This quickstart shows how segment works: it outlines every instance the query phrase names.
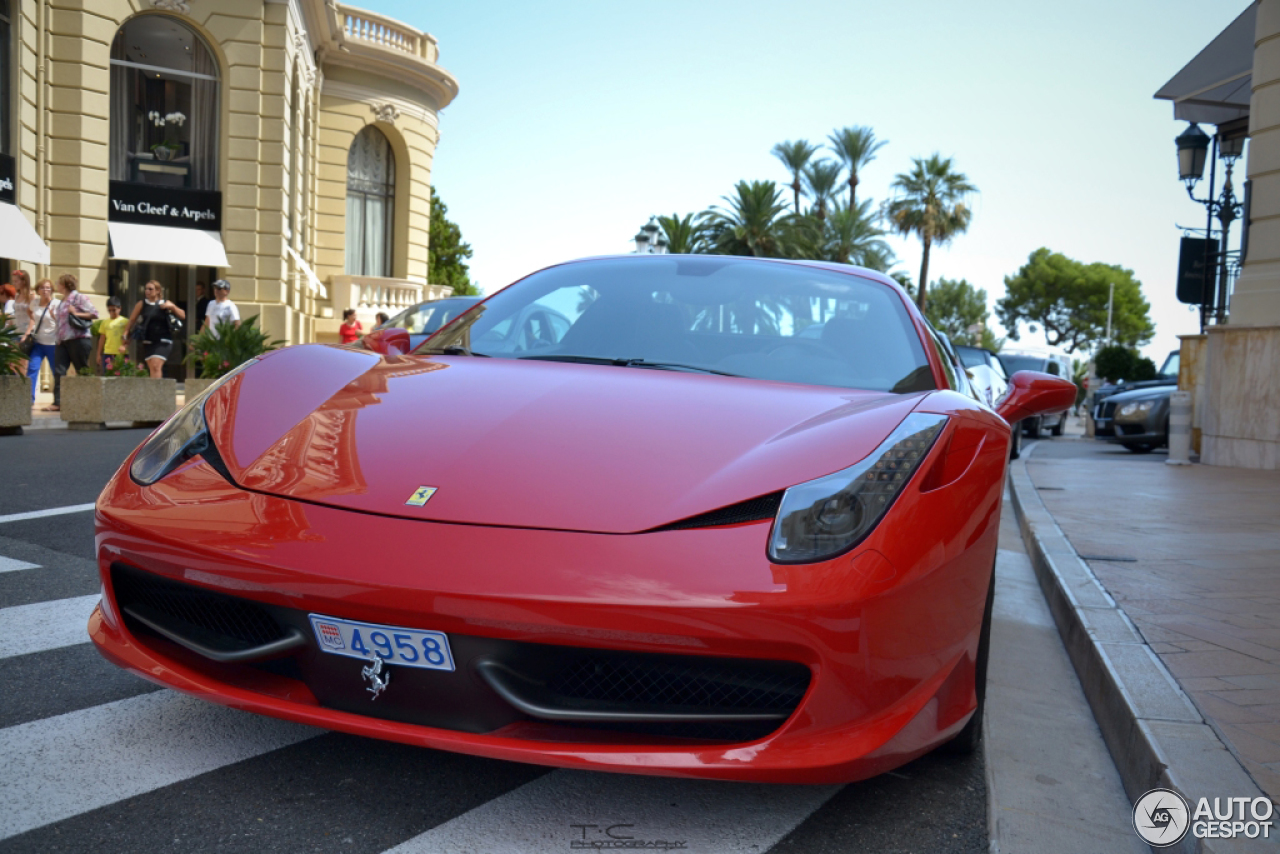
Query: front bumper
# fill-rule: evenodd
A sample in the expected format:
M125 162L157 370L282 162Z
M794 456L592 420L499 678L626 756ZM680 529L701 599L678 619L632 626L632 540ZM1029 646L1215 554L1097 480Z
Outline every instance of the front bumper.
M106 658L153 681L236 708L352 733L495 758L598 770L787 782L843 782L872 776L922 754L956 734L974 709L973 662L995 547L999 477L977 500L952 488L901 496L907 516L930 526L932 537L912 536L889 525L899 508L855 552L822 564L778 567L764 558L769 522L619 536L432 523L367 515L238 490L199 460L145 489L118 473L98 501L97 549L105 596L90 623L90 635ZM794 709L761 732L622 727L539 718L506 704L477 663L510 650L535 648L576 656L603 654L799 668L809 675ZM274 613L325 616L445 632L461 654L456 672L402 672L381 697L368 699L357 661L320 653L313 636L292 652L260 662L220 662L192 652L122 613L116 587L122 569L251 602ZM985 453L975 465L1004 465Z

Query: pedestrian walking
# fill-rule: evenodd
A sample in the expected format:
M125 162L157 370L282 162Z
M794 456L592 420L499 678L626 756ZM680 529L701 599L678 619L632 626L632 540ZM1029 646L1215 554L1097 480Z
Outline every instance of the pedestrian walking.
M185 319L185 312L173 302L165 299L162 286L157 280L150 280L144 287L144 299L135 304L125 328L125 340L137 340L141 342L140 351L151 378L160 379L165 365L172 354L173 344L173 318Z
M339 328L341 343L346 344L356 343L364 332L362 325L356 318L356 310L353 308L344 309L343 316L343 321Z
M95 363L100 367L104 374L114 366L116 359L121 358L127 351L127 340L126 336L129 320L123 316L121 302L118 297L112 296L107 301L108 318L99 321L99 334L95 356Z
M19 335L18 346L21 351L26 352L34 319L30 311L33 300L29 276L24 270L14 270L10 276L10 284L16 289L11 309L5 309L11 319L11 323ZM27 371L28 359L24 358L18 362L17 373L22 376Z
M212 299L209 293L209 288L205 281L200 280L196 282L197 298L194 318L194 324L191 328L198 333L207 314L207 308Z
M52 280L44 279L37 284L36 296L31 305L33 319L28 334L35 342L28 358L27 375L32 381L32 400L34 404L41 365L47 362L52 370L55 360L57 337L57 318L56 309L57 301L54 297Z
M213 284L215 300L208 304L207 312L202 329L210 331L215 339L219 337L219 326L230 324L237 328L241 325L241 319L237 306L230 300L229 295L231 285L226 279L218 279Z
M90 325L98 316L98 312L87 297L78 291L78 279L73 274L64 274L57 280L62 297L57 306L56 348L54 366L54 400L51 406L45 407L45 411L60 411L61 380L73 364L78 374L88 369L92 351Z

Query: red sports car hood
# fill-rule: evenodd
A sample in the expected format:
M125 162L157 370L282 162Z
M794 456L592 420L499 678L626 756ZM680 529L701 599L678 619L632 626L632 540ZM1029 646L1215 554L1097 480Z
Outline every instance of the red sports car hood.
M461 357L384 357L352 349L307 344L274 353L222 386L205 405L212 435L234 479L244 488L373 513L441 521L618 533L645 530L819 477L854 463L871 452L920 400L920 395L892 395L641 368ZM412 502L423 486L436 489L423 504Z

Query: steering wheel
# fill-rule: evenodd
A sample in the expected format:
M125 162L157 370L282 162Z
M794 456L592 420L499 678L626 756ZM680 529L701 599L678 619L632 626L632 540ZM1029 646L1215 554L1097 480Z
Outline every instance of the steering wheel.
M839 361L846 361L842 355L832 348L816 339L798 338L792 338L766 352L765 356L770 356L790 350L802 350L807 349L818 353L827 358Z

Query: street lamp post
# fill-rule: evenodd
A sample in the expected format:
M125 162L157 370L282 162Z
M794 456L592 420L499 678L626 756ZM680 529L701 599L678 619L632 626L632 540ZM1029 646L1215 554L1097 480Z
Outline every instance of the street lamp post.
M656 216L651 216L649 222L643 226L633 239L637 245L634 254L667 254L669 243L658 222Z
M1221 226L1222 242L1218 252L1218 282L1213 300L1215 323L1225 323L1227 312L1227 251L1230 225L1241 216L1242 206L1233 193L1232 173L1236 160L1243 154L1244 135L1224 138L1220 132L1212 138L1213 156L1211 160L1208 198L1199 199L1194 196L1194 187L1201 180L1211 140L1194 122L1176 140L1179 163L1179 174L1191 199L1207 207L1206 238L1211 236L1213 218L1217 218ZM1220 156L1225 163L1226 172L1222 195L1215 199L1216 161ZM1213 268L1209 254L1209 244L1206 239L1205 277L1207 281ZM1201 306L1201 320L1202 332L1206 321L1208 301L1204 300Z

